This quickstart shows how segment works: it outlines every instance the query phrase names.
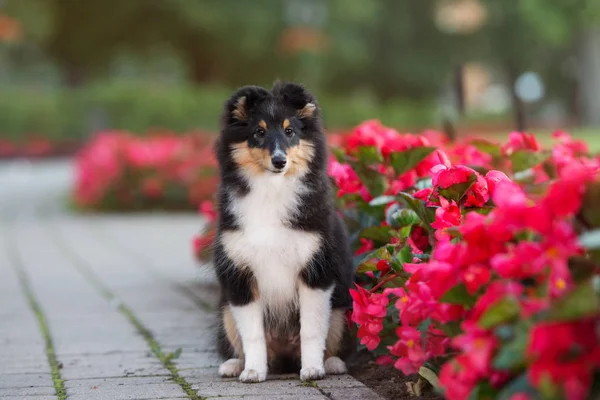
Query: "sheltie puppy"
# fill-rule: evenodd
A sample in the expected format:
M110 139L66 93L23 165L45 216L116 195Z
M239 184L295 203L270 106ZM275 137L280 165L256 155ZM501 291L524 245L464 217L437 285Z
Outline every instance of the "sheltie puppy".
M327 174L327 149L318 104L313 96L298 84L276 82L271 90L255 86L243 86L225 103L221 131L216 147L221 179L218 194L219 223L214 248L214 264L221 289L220 324L218 338L219 352L225 361L218 367L221 377L238 377L241 382L260 382L265 380L268 372L299 372L301 380L319 380L327 374L341 374L346 372L346 365L342 359L352 347L345 319L345 311L352 305L349 290L353 282L354 272L347 231L334 206L330 180Z

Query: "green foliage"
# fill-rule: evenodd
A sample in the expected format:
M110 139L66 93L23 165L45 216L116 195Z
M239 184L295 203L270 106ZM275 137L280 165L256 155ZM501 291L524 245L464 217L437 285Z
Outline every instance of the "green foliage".
M143 134L152 129L166 129L181 132L197 129L217 132L223 105L234 89L222 86L206 85L201 87L168 85L158 83L109 81L73 89L52 90L45 89L3 88L0 97L0 138L23 139L33 134L54 139L84 139L89 132L101 129L121 129ZM424 126L432 120L433 108L409 103L391 103L375 109L370 107L362 109L360 100L325 94L318 98L322 107L326 128L335 130L352 126L356 120L366 117L365 112L374 112L368 117L379 117L399 127Z

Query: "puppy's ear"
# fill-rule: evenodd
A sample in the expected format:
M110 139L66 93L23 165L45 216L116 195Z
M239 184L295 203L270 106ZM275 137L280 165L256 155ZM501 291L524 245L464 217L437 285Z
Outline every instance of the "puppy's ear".
M304 119L311 118L317 115L318 107L316 98L301 85L293 83L276 82L273 88L274 93L278 93L284 103L289 105L297 110L297 118Z
M226 125L238 122L246 122L250 113L255 106L269 95L268 91L262 87L254 86L244 86L236 91L225 104L223 120Z

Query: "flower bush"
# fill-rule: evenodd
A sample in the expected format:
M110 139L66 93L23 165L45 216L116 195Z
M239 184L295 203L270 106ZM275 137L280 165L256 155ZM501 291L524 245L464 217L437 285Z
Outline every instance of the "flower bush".
M377 355L379 364L392 364L408 375L417 373L432 384L446 399L585 399L600 392L600 227L600 157L590 155L586 144L561 131L554 133L554 146L545 150L531 134L511 132L505 145L473 137L453 143L433 130L419 135L401 134L374 121L367 121L339 140L339 147L333 148L328 171L337 189L336 198L351 235L357 271L356 287L350 290L355 303L351 315L361 345ZM200 210L210 222L204 234L195 239L195 251L202 260L209 255L217 215L209 201Z
M216 162L213 155L213 136L196 131L185 135L178 135L168 132L158 132L142 138L126 132L116 131L100 133L78 153L75 161L76 177L73 193L73 201L76 206L87 209L104 210L134 210L154 208L169 209L196 209L201 202L212 197L216 188Z

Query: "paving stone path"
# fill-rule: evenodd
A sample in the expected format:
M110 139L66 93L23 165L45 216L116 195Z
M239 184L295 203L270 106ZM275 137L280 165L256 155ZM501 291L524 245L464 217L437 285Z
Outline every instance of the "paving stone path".
M0 399L62 400L179 399L200 399L217 397L221 399L379 399L374 393L350 376L331 377L313 384L302 384L296 376L271 376L267 382L259 384L243 384L234 379L220 379L216 373L219 361L212 340L217 293L211 268L200 268L191 256L190 239L199 228L199 219L195 214L93 215L72 214L66 210L66 197L72 177L69 161L49 161L32 164L8 162L0 163Z

